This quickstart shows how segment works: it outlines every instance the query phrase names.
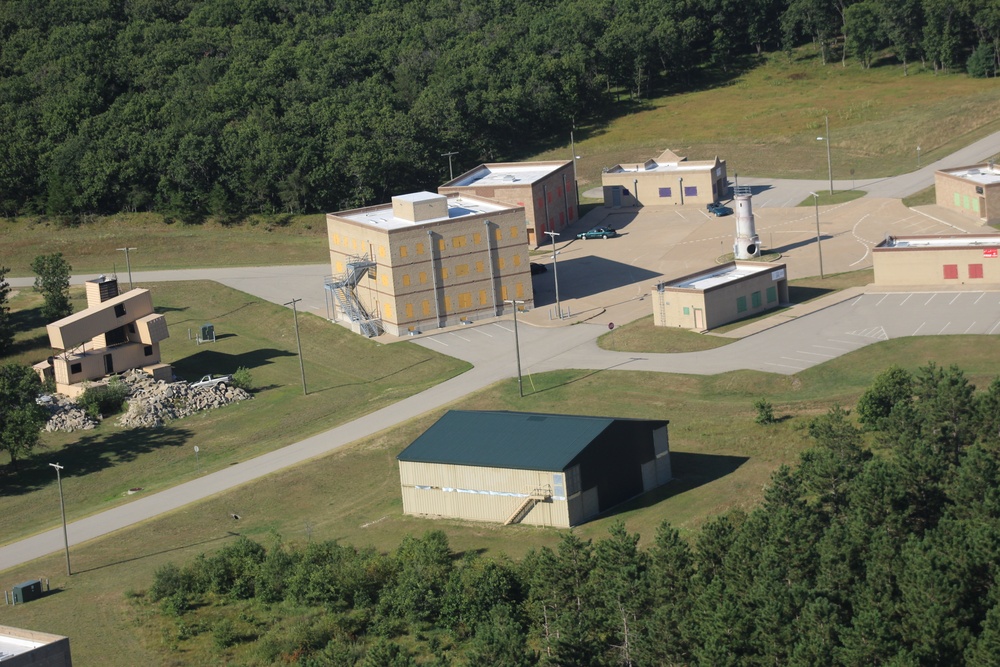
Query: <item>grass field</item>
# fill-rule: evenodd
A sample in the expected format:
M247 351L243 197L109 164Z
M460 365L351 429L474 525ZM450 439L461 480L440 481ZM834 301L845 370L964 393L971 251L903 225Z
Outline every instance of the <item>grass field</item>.
M1000 130L1000 117L993 110L1000 86L1000 79L974 79L960 73L944 75L914 66L905 78L900 67L887 65L865 70L849 59L846 69L838 62L823 66L810 47L803 47L791 59L784 53L769 54L761 65L730 81L728 85L649 100L637 111L601 126L578 127L575 137L581 191L600 184L601 169L623 162L644 161L669 148L690 159L725 158L729 175L743 174L761 177L823 179L827 177L826 145L816 138L825 135L824 116L829 116L833 174L835 179L863 178L896 175L917 169L916 146L921 146L921 164L928 164L979 138ZM568 132L563 146L537 154L532 159L571 159Z
M56 460L65 466L63 488L68 499L67 518L73 520L126 501L125 490L139 486L151 493L294 442L390 404L465 371L469 365L410 343L381 345L311 315L300 315L299 320L309 395L303 397L291 311L214 283L156 283L150 288L157 311L166 315L171 337L161 344L163 359L173 364L177 375L193 380L207 373L231 373L241 366L249 367L260 390L253 400L203 413L151 430L123 430L108 419L92 432L43 434L42 446L20 464L19 474L8 469L6 454L0 454L0 534L4 543L57 525L59 512L39 514L36 509L50 498L56 483L48 463ZM32 364L51 353L41 329L19 335L17 361ZM38 295L26 289L14 301L16 317L36 322ZM206 321L215 324L218 342L199 346L187 337L188 328L196 328ZM199 469L192 449L199 446Z
M238 532L267 542L276 534L291 543L331 539L388 550L395 547L403 535L438 527L447 533L455 550L473 549L519 556L532 547L557 544L560 531L527 527L510 527L445 520L432 521L402 516L395 455L441 414L436 411L393 431L378 434L342 451L271 476L71 551L76 575L66 579L62 553L56 553L27 566L2 573L5 587L29 578L49 577L57 594L18 608L0 607L0 623L72 635L74 655L81 665L100 663L110 667L140 664L205 664L215 659L210 655L172 654L169 641L146 623L143 613L123 593L147 588L154 570L167 561L182 562L219 547ZM771 473L783 463L793 464L807 443L807 421L837 403L851 407L873 376L893 362L912 369L934 359L940 364L958 363L980 388L1000 373L1000 342L994 337L902 338L873 345L791 377L744 371L708 377L612 371L600 372L563 371L534 377L546 389L531 396L530 410L669 419L676 481L574 531L584 538L601 537L614 519L620 518L648 544L658 523L668 519L690 537L709 517L733 508L752 508L760 499ZM512 380L468 397L454 406L466 409L525 409ZM762 395L772 402L780 423L765 427L754 424L752 402ZM51 490L43 499L49 516L58 517L57 502ZM242 514L237 527L228 516L231 510Z

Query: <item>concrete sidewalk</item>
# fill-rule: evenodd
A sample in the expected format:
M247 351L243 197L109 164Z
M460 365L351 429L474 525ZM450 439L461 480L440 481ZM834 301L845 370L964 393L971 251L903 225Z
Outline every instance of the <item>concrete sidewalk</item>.
M805 303L793 305L768 316L764 316L744 326L728 332L715 334L708 331L707 335L738 339L745 338L802 317L830 307L864 294L872 285L858 287L851 287L817 298Z

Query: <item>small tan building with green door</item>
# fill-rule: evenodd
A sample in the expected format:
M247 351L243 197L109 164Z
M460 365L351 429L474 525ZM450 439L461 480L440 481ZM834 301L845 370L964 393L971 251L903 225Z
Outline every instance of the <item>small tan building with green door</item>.
M776 308L788 301L788 281L785 264L779 263L734 261L718 267L654 285L652 293L654 324L660 326L684 328L696 331L705 331Z
M993 224L1000 223L1000 170L992 162L984 164L940 170L935 173L935 193L937 205L977 220L983 224Z

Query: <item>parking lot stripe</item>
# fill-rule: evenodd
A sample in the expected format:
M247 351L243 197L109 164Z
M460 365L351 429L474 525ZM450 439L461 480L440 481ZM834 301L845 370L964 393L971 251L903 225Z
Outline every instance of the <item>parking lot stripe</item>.
M978 304L979 300L980 300L985 296L985 292L982 292L978 298L976 300L973 305L974 305Z
M488 337L492 338L493 336L480 329L482 328L473 328L472 331Z
M466 342L471 342L471 339L465 338L454 333L455 332L450 332L449 335L453 336L462 340Z
M936 295L937 294L932 293L931 295L925 303L924 305L926 306L926 305L930 304L930 303Z
M879 306L887 297L888 299L889 294L887 293L877 302L876 306Z
M804 370L804 367L785 365L787 364L781 364L773 362L765 362L764 361L765 365L777 366L785 368L791 368L797 370Z
M832 355L828 354L811 352L807 351L797 351L797 353L814 355L823 357L828 358L836 358L836 355Z
M949 305L955 304L953 303L960 298L962 294L960 293L959 292L949 303Z
M856 342L838 340L836 339L829 339L829 342L841 343L844 344L852 346L852 347L856 345Z
M446 347L450 346L449 345L440 340L437 336L431 336L424 339L426 340L434 342Z
M911 335L915 336L919 332L926 322L924 322L919 326L917 328Z
M938 335L941 335L950 324L950 321L940 330Z
M911 294L908 294L904 300L900 303L900 306L904 305L908 299L912 297L913 296L912 292Z
M495 326L509 333L513 333L513 329L512 328L508 328L499 324L493 324L493 326Z
M964 333L968 334L971 329L975 326L976 322L974 320L966 330Z
M1000 327L1000 321L999 321L989 330L988 334L992 335L994 331L999 327Z
M793 361L794 361L806 364L811 364L815 362L812 360L804 360L795 358L785 357L783 356L779 358L786 360Z
M840 351L843 351L843 348L842 348L831 346L822 345L814 344L813 347L823 348L828 349ZM840 342L838 341L832 341L835 342ZM848 344L850 343L846 343L844 344Z

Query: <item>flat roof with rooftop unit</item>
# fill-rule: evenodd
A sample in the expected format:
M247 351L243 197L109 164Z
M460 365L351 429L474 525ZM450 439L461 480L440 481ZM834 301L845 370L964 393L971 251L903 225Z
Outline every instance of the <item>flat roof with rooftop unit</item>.
M936 204L947 209L978 220L984 224L993 224L1000 223L1000 169L991 161L981 164L943 169L935 172L935 192Z
M980 289L986 286L1000 286L1000 234L889 236L872 249L875 284L881 286L911 286L950 287L958 289Z
M0 625L0 663L5 667L72 667L69 638L62 636Z

